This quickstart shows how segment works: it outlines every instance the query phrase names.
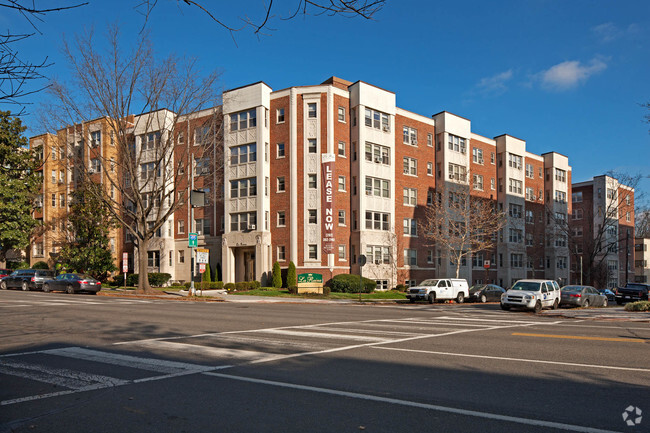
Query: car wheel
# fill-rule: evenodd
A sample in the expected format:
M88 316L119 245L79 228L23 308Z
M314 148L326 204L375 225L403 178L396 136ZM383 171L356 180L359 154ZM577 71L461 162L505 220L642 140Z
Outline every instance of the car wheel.
M482 294L480 297L480 301L481 303L485 303L487 302L487 298L486 295Z
M541 312L542 308L542 304L540 300L538 300L535 305L533 309L534 312L537 313Z
M603 307L607 307L608 305L608 301L605 297L605 299L603 299Z
M501 309L505 311L509 311L510 310L510 306L504 305L505 304L500 304Z
M43 292L47 292L46 293L50 292L50 288L49 284L44 284L43 287Z
M22 284L22 290L25 291L29 291L29 288L27 282L23 281Z
M432 304L435 302L435 293L430 293L428 297L428 301L431 305Z
M0 289L5 290L7 290L7 285L5 281L2 281L0 284Z
M559 301L560 300L556 299L555 300L552 307L554 310L558 308L559 306Z
M70 294L74 294L75 293L74 288L72 285L68 285L66 289L66 293Z
M585 300L583 304L584 309L585 308L588 308L590 304L589 300Z
M463 292L459 292L456 299L457 303L463 303L464 301L464 294Z

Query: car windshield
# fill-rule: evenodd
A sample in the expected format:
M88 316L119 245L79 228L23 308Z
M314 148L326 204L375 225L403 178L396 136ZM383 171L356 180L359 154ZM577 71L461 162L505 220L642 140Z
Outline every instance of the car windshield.
M473 292L484 289L485 287L485 285L474 285L468 290L471 292Z
M424 280L420 285L421 286L436 286L438 282L438 280L436 279L426 279L428 280Z
M518 281L512 286L511 290L532 291L540 291L541 289L541 285L539 282L523 281Z

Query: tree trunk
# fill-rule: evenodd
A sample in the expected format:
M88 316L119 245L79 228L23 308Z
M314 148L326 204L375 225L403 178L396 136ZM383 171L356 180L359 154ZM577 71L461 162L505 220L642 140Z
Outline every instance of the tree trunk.
M138 247L139 273L137 293L151 294L156 292L150 287L148 279L148 240L140 240Z

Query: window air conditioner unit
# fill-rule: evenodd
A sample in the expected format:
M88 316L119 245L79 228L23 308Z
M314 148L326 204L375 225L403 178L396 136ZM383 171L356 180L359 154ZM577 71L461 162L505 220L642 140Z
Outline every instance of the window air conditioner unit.
M411 144L413 145L417 145L418 143L417 139L411 139Z
M249 230L256 230L256 225L254 224L249 224L248 227Z
M453 173L450 173L449 175L449 179L453 179L451 180L455 179L455 177Z
M382 161L383 160L379 157L375 157L374 160L375 163L381 163Z
M95 173L95 169L93 168L89 168L88 171L89 174L93 174Z
M389 126L388 125L384 125L382 129L383 129L384 132L389 132L390 130Z
M366 195L372 195L372 191L370 190L366 190Z
M478 160L478 164L482 164L484 163L484 159L483 158L479 158Z

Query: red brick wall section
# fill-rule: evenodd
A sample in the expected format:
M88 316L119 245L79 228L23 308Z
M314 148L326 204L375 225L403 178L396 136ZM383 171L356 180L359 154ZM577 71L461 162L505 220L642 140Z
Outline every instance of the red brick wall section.
M291 256L290 243L290 184L290 151L289 147L290 131L290 97L286 96L270 100L270 148L269 152L270 168L270 227L272 235L273 262L277 261L281 267L287 267ZM277 192L277 179L280 175L285 177L286 192ZM285 227L277 227L277 216L280 211L285 211ZM277 111L277 110L284 107L285 119L283 123L277 123ZM285 261L279 261L278 256L278 246L285 246ZM286 156L278 158L278 143L284 143Z

